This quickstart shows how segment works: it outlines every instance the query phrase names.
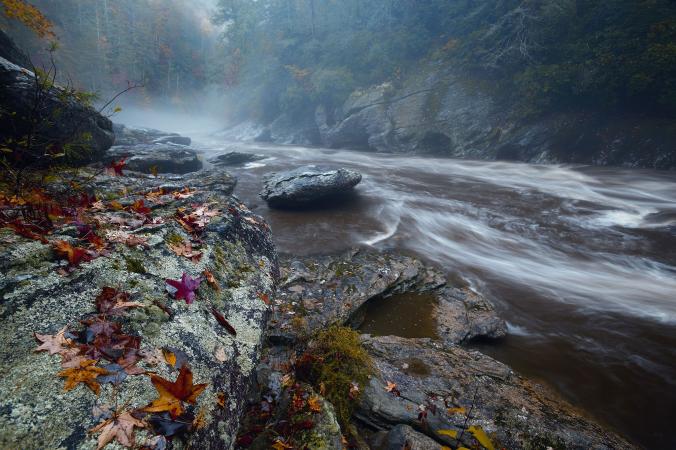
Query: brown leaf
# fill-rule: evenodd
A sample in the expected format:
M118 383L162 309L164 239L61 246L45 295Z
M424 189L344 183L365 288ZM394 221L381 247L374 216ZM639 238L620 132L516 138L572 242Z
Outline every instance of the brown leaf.
M267 305L270 305L270 300L268 294L262 293L258 293L259 298Z
M67 330L67 325L54 335L45 335L34 333L35 338L41 343L35 350L36 352L43 351L48 351L50 355L66 352L73 345L72 340L65 338L65 333Z
M167 244L171 251L175 253L176 255L185 257L190 260L194 263L198 263L202 256L202 252L194 251L190 242L184 241L178 244Z
M179 416L185 411L182 402L196 404L196 399L204 390L208 384L203 384L193 385L193 375L187 365L183 365L175 383L154 374L149 375L153 384L158 392L159 397L141 411L148 412L162 412L167 411L174 419Z
M208 284L216 291L220 291L220 286L218 282L212 272L206 269L202 272Z
M97 449L101 449L115 438L122 446L130 448L135 445L134 434L134 427L144 428L146 423L135 418L127 411L118 415L101 423L89 431L92 432L100 432Z

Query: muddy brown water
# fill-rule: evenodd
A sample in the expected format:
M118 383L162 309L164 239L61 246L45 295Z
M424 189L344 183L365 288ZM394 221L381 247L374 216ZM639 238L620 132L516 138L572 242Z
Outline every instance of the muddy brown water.
M461 276L493 301L509 325L509 337L497 343L476 343L475 347L551 387L593 417L645 447L659 449L676 448L676 433L671 429L676 421L676 173L646 170L534 165L506 162L485 162L390 155L287 146L224 143L213 140L202 143L210 155L235 150L263 154L270 158L231 170L240 179L235 193L271 225L279 251L297 254L316 254L337 252L360 245L408 252L440 267L453 277ZM258 197L264 173L308 164L350 167L365 175L350 202L310 211L283 211L270 209ZM410 331L411 311L399 308L376 310L370 316L379 318L369 325L374 332L400 334Z

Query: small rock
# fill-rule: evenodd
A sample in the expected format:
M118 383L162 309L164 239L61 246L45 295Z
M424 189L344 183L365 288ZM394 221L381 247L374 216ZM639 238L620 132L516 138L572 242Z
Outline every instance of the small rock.
M240 165L264 159L267 157L262 155L233 151L217 156L209 161L215 165L228 166Z

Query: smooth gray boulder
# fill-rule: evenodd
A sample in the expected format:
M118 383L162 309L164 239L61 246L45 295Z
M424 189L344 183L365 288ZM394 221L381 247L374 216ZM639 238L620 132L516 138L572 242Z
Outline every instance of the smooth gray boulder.
M106 157L108 162L122 159L126 160L126 169L144 173L151 173L156 170L159 173L165 173L182 174L199 171L203 167L203 163L198 153L193 149L181 145L171 144L138 144L133 146L116 146L110 149Z
M361 174L355 171L343 168L335 169L320 168L315 166L305 166L290 171L267 174L263 188L260 195L271 207L293 207L309 205L320 201L337 197L350 193L354 187L361 182L362 178Z

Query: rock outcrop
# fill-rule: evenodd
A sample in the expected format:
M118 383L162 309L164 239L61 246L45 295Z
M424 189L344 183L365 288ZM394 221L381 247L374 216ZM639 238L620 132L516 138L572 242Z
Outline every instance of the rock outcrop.
M198 152L191 148L181 145L166 143L157 143L153 144L139 144L131 146L124 145L112 147L106 155L106 162L112 162L118 160L125 159L126 168L135 171L143 173L150 173L155 172L159 173L184 174L200 170L203 166L202 160Z
M488 438L495 448L534 449L599 449L636 448L629 443L586 418L554 394L514 373L510 368L476 351L470 351L458 346L442 347L428 339L406 339L392 336L378 337L363 336L363 341L376 366L375 375L363 392L355 418L370 430L389 430L404 424L444 445L455 447L480 448L480 439ZM396 388L387 389L388 383L396 384Z
M272 207L292 207L310 205L317 202L346 195L352 192L352 190L362 179L361 174L355 171L343 168L337 169L327 169L314 166L305 166L290 171L267 174L263 189L260 195Z
M87 231L84 224L65 225L48 236L51 245L20 236L5 228L0 229L0 293L1 301L0 330L2 368L0 410L0 448L44 449L49 448L96 449L97 433L87 432L105 419L105 408L133 410L149 405L158 395L146 370L173 382L177 377L179 365L190 364L195 384L208 383L190 408L196 422L178 423L160 415L144 418L166 434L189 427L191 431L182 438L191 448L231 448L239 425L240 415L259 355L270 308L260 296L272 296L278 271L276 255L268 226L231 195L235 180L222 170L184 177L151 177L131 172L120 178L97 174L88 182L101 200L91 207L97 216L96 232L106 239L105 249L69 255L66 262L52 250L59 241L75 244ZM133 346L129 355L136 362L106 379L99 377L100 389L98 396L82 383L65 392L62 363L68 356L34 351L39 344L34 333L52 336L68 326L61 343L74 352L86 350L93 360L115 358L115 347L107 347L105 334L123 332L126 349ZM119 324L109 328L93 328L102 306L94 302L105 286L126 292L128 313L117 315L111 312L107 319ZM184 274L204 277L192 303L173 297L165 280L180 280ZM151 445L150 425L136 429L136 443ZM188 252L182 245L192 240L195 247ZM152 448L162 448L160 435ZM103 341L90 341L92 334ZM186 215L193 210L193 220Z
M173 143L181 145L190 145L191 139L187 137L183 137L176 133L171 133L149 128L135 127L126 126L118 123L114 123L113 127L115 135L115 145L122 146L131 146L139 144L168 143Z
M438 301L434 314L437 324L436 334L445 346L469 341L475 338L499 338L506 334L506 324L499 319L492 304L482 296L465 287L461 288L449 285L442 273L412 257L361 250L355 250L343 255L301 258L284 257L278 298L280 303L275 310L267 338L273 343L293 344L298 335L307 335L333 324L349 324L356 327L361 324L363 308L367 302L376 298L387 298L400 293L432 293Z
M92 108L84 104L73 95L63 95L65 90L57 85L49 86L42 90L40 95L36 95L36 78L32 72L0 57L0 109L3 125L0 129L0 142L5 143L9 140L17 141L30 134L34 142L40 142L40 152L52 152L55 147L63 149L66 145L74 144L78 150L69 154L70 164L81 164L100 160L115 141L111 121ZM29 158L21 158L21 164L30 163Z

